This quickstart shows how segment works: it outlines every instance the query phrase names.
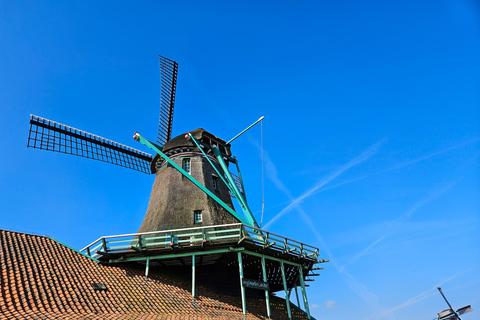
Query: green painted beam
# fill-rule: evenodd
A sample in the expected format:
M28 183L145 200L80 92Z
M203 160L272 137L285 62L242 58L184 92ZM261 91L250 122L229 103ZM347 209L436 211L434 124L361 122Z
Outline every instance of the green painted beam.
M195 267L195 254L193 254L192 257L192 299L196 298L195 297L195 278L196 274Z
M241 222L250 226L250 222L246 220L237 213L230 207L226 204L219 198L184 170L180 167L172 160L161 151L161 147L150 141L141 136L137 131L134 136L134 138L137 141L153 150L158 154L166 161L191 181L198 187L218 203L224 208L231 214Z
M301 307L299 297L297 287L298 285L296 284L294 288L295 288L295 293L296 295L297 305L300 309Z
M149 272L149 265L150 259L151 258L147 257L146 262L145 278L145 280L147 280Z
M246 304L245 289L243 286L243 275L244 277L243 268L242 253L238 251L239 275L240 273L240 283L242 302L242 309L244 317L246 316Z
M219 150L215 147L212 148L219 163L223 170L231 188L231 190L237 200L242 208L242 209L245 213L245 201L238 188L226 164Z
M110 259L108 263L128 262L135 261L143 261L147 259L148 258L151 260L158 260L174 258L187 257L194 255L202 255L222 253L233 252L238 250L233 250L233 248L228 248L226 249L218 249L214 250L191 253L191 252L172 254L148 256L127 258L121 259L122 258L116 259ZM242 249L244 248L239 248Z
M303 269L303 267L301 264L277 258L246 250L242 247L236 248L231 247L226 249L218 249L206 251L197 252L193 253L189 252L183 253L170 254L139 257L112 259L109 260L109 263L125 262L138 261L145 261L148 257L152 260L157 260L168 259L173 258L186 257L194 255L204 255L221 253L236 252L241 252L250 255L260 257L260 259L263 255L266 259L279 262L283 262L290 265ZM92 258L91 258L93 260L97 260Z
M311 317L309 309L308 301L305 287L303 273L303 268L299 268L299 278L302 290L302 293L304 305L305 310L307 314L307 318L310 319L311 319Z
M246 254L259 257L265 256L266 259L274 261L281 262L283 261L284 263L289 264L300 268L304 268L303 267L301 264L292 262L290 261L284 260L266 255L246 250L238 250L235 248L231 248L232 251L241 251L245 254Z
M289 319L292 319L291 310L290 305L289 296L286 279L285 272L284 262L283 261L279 264L281 265L281 269L282 279L285 295L286 304L288 316Z
M220 178L232 193L233 194L234 192L230 185L227 182L223 176L217 169L215 166L208 157L207 155L201 147L199 143L193 136L191 133L187 133L190 138L190 140L194 142L198 148L202 153L206 159L216 172Z
M271 318L270 300L269 297L269 291L265 290L265 296L266 302L267 314L268 318ZM262 261L261 259L262 267L263 281L266 282L267 282L267 274L266 269L265 258L266 257L262 256Z

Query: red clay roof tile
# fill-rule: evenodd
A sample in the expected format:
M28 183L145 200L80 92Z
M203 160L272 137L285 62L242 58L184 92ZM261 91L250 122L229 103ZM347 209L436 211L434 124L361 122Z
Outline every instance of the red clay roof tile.
M198 285L196 289L196 306L192 305L191 288L190 280L158 269L150 269L148 284L144 280L144 267L135 265L121 266L100 264L46 237L0 230L0 311L0 319L191 319L242 319L241 297L221 294L203 285ZM247 297L248 312L247 319L267 319L264 299ZM272 319L287 319L285 300L273 296L271 300ZM307 319L305 314L292 307L293 319ZM95 290L90 283L104 283L108 291Z

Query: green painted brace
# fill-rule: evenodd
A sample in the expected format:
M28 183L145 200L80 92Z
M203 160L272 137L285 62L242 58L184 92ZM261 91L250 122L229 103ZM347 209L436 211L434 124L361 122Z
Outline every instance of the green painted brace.
M210 159L209 159L207 155L203 149L200 145L198 141L195 139L191 133L186 134L188 135L191 141L193 141L198 148L215 171L219 176L220 178L232 193L234 193L234 192L230 185L225 180L223 176L217 169Z
M239 203L245 215L250 222L254 224L255 227L259 227L254 218L252 222L249 218L250 214L253 218L253 215L248 207L247 202L245 195L241 193L233 180L230 173L224 164L223 166L221 162L220 164L225 173L225 175L229 182L225 181L223 176L217 169L208 157L201 147L198 141L188 132L189 139L194 142L210 164L220 177L230 191L235 197ZM235 158L235 163L240 176L240 180L243 190L244 190L243 182L241 177L239 168L238 163ZM214 148L214 151L218 158L223 156L218 149Z
M242 223L247 225L256 227L242 217L224 202L204 186L184 170L166 155L161 151L161 147L150 141L141 136L137 131L134 135L134 139L144 145L155 151L158 154L166 161L170 164L198 187L218 203L225 209Z
M239 190L230 172L227 167L219 150L215 147L212 148L220 165L224 171L226 177L229 183L234 190L234 194L238 201L249 223L248 225L253 226L256 228L259 228L258 223L257 223L253 214L249 208L243 196Z

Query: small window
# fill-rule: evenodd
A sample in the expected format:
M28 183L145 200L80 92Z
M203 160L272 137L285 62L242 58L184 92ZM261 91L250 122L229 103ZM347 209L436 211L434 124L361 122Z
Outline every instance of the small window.
M198 223L202 222L202 212L201 210L197 210L195 211L194 212L194 223Z
M213 183L214 190L218 191L218 184L217 177L213 176L212 175Z
M182 169L186 171L186 172L190 174L191 172L190 158L184 158L182 162Z
M92 286L95 291L100 290L107 290L107 286L106 288L105 284L101 283L91 283Z

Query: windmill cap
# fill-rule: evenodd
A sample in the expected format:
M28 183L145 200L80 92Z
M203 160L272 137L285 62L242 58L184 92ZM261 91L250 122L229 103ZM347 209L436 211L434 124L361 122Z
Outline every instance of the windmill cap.
M196 152L200 152L197 147L195 143L191 140L185 138L190 134L197 140L209 144L214 144L218 147L222 146L227 142L202 128L198 128L196 129L179 135L173 138L166 143L162 148L162 152L167 154L167 156L170 156L170 153L174 153L185 152L185 150ZM160 158L158 154L156 154L153 159L150 165L151 173L156 173L157 169L157 163ZM227 154L231 155L230 148L230 144L220 149L226 148Z
M202 128L197 128L197 129L182 134L175 137L170 140L163 146L162 151L167 153L169 150L187 147L196 147L195 143L189 140L185 139L185 136L189 133L197 140L204 141L204 138L208 138L208 140L213 141L217 143L217 145L223 145L226 141L216 136Z

